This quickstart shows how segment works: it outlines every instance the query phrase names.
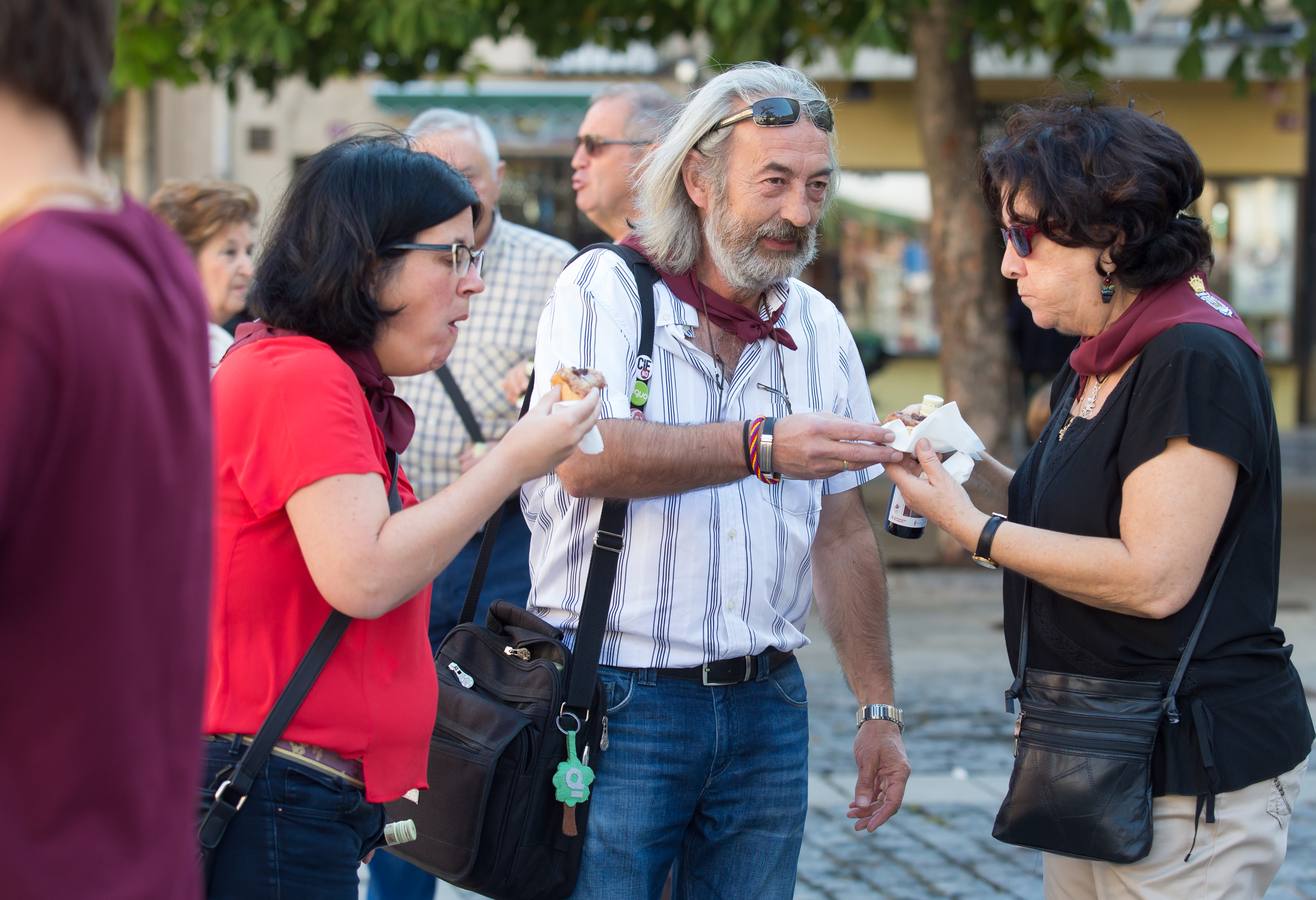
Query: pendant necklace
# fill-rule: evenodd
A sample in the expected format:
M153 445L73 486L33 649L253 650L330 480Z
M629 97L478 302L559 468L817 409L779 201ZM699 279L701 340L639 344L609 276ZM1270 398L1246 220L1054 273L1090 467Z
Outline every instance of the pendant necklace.
M709 317L706 298L701 283L692 273L691 277L702 305L704 317L704 325L708 338L709 352L714 362L715 378L719 399L719 411L721 407L724 383L723 371L725 366L721 358L716 351L713 333L713 324Z
M1062 441L1076 418L1090 418L1096 405L1101 386L1108 377L1110 373L1094 376L1090 385L1085 392L1084 398L1077 416L1071 413L1058 432L1057 440Z

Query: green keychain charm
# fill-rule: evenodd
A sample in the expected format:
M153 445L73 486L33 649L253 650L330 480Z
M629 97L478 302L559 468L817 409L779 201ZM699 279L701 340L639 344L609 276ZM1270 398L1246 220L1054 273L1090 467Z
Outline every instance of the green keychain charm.
M567 742L567 758L558 766L552 782L556 790L555 799L568 807L573 807L588 800L590 791L589 787L596 778L592 769L578 759L576 747L576 731L564 731Z

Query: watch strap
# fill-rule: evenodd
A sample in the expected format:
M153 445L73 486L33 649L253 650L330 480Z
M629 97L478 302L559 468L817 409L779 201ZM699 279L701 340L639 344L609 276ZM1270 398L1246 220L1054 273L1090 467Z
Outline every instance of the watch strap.
M979 537L976 549L972 556L973 560L979 564L991 568L997 568L998 564L994 560L991 555L992 544L997 531L1003 522L1007 521L1007 517L1001 514L993 512L984 525Z
M903 714L901 708L887 704L869 704L860 707L856 714L856 727L862 726L865 722L877 720L892 722L897 725L899 730L903 733Z

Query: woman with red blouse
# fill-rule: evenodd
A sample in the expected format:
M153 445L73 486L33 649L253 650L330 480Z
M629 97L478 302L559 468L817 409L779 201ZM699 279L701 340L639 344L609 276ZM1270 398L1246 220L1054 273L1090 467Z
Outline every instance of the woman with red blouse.
M454 346L471 297L483 289L473 231L479 201L465 178L431 155L411 152L399 138L359 137L335 143L307 161L296 175L264 245L249 300L260 321L243 326L213 378L217 479L216 555L204 728L206 769L201 791L203 811L258 729L332 610L354 618L215 852L210 897L357 897L357 863L380 840L384 803L425 785L426 755L436 709L436 681L426 632L430 582L504 500L524 482L553 468L572 451L596 418L597 391L581 405L554 410L557 390L533 410L478 465L442 493L419 504L400 468L396 482L403 510L389 515L390 466L409 441L415 420L388 377L419 374L441 366Z

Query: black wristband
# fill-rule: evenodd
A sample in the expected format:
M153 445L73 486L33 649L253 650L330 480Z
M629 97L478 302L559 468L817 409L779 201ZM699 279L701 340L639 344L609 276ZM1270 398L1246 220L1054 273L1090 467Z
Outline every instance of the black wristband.
M748 419L743 423L742 434L742 446L746 468L749 470L750 474L754 474L751 461L750 432L752 420Z
M1002 523L1007 521L1007 517L998 513L992 513L980 533L976 550L972 556L973 561L986 568L995 569L999 566L991 556L991 548L996 533Z

